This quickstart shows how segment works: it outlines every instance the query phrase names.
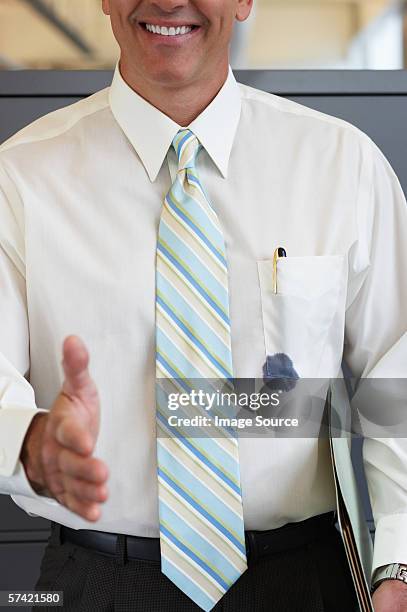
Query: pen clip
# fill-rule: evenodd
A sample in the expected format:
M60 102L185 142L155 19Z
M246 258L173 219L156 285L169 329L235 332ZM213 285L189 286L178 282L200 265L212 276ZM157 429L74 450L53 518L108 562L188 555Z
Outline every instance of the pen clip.
M279 247L275 249L273 257L273 290L274 294L277 294L277 264L278 260L282 257L286 257L286 252L284 248L283 247Z

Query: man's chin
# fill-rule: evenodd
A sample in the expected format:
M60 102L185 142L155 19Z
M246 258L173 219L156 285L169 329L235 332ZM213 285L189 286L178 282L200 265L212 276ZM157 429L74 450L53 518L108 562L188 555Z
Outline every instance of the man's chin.
M175 88L182 88L190 84L195 80L194 77L199 71L177 65L170 65L165 67L161 66L159 70L150 74L150 81L151 81L158 85Z

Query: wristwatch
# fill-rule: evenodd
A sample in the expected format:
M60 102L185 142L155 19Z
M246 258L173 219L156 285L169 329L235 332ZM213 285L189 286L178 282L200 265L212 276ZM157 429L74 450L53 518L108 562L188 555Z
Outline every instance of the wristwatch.
M382 582L386 580L399 580L403 582L407 585L407 565L398 563L395 563L383 566L376 569L373 576L372 581L371 593L373 593Z

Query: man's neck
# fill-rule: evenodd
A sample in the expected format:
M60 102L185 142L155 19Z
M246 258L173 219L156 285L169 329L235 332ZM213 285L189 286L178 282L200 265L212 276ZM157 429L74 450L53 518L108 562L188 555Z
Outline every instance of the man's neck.
M226 81L228 74L228 64L223 70L218 72L215 77L201 78L194 82L181 86L177 84L171 85L152 84L145 81L141 82L137 74L120 61L120 71L123 78L128 85L139 95L182 127L188 126L211 102L216 96Z

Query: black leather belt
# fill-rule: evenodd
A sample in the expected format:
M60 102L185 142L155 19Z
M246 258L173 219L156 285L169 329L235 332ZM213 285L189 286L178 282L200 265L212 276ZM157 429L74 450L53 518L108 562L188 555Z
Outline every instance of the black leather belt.
M328 513L309 518L301 522L289 523L279 528L265 531L245 531L247 560L251 563L267 557L273 554L303 546L325 535L334 527L336 519L336 513L332 511ZM91 530L76 530L60 525L60 537L61 543L67 541L94 551L100 554L115 557L118 534ZM159 538L152 538L126 535L127 559L132 560L147 560L160 561L160 545Z

